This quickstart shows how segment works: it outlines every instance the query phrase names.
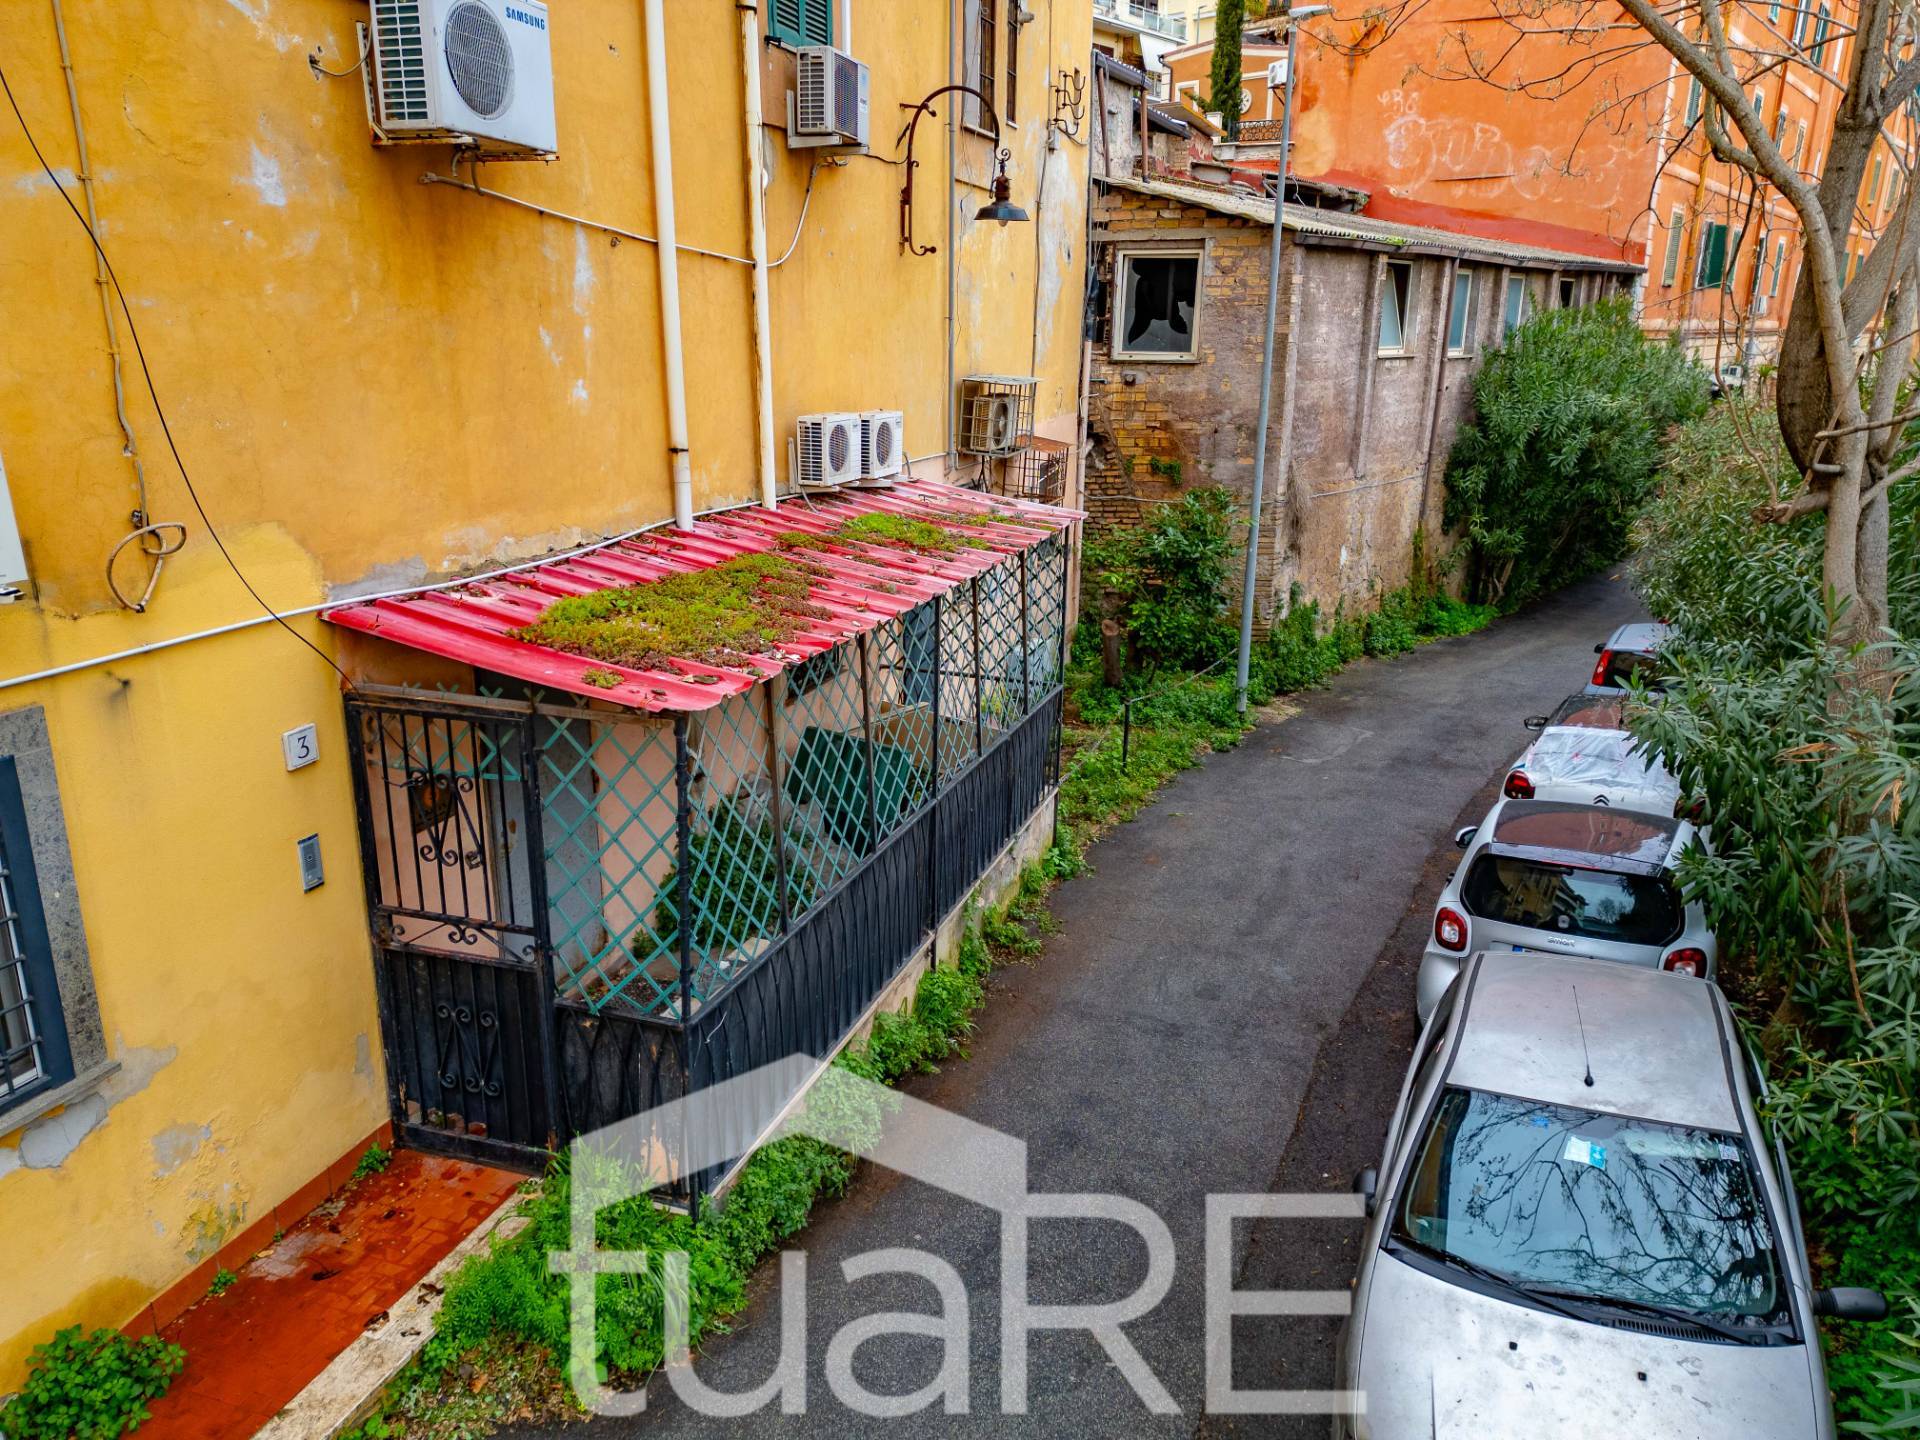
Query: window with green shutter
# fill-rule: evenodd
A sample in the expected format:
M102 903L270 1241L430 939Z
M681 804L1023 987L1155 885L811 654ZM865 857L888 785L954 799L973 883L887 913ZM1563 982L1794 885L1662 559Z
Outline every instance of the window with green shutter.
M835 0L769 0L767 36L790 45L833 44Z
M1728 245L1728 226L1720 222L1706 222L1701 234L1698 265L1695 282L1696 288L1707 289L1720 285L1725 277Z

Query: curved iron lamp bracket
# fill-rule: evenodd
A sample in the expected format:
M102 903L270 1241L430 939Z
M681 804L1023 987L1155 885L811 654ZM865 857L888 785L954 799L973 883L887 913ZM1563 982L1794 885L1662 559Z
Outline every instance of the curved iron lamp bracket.
M959 84L951 84L935 90L910 108L912 113L899 138L906 142L905 177L901 193L901 246L907 253L917 256L937 254L937 245L919 246L914 241L912 228L913 182L917 162L912 156L918 121L924 115L938 117L932 102L951 91L974 96L980 103L984 113L992 123L991 133L1002 175L1011 156L1010 150L1001 148L1001 126L991 100L976 87Z

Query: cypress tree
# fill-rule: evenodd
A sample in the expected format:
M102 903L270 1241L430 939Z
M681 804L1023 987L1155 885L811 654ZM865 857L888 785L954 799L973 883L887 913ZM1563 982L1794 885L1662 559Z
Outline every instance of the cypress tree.
M1227 140L1238 140L1241 108L1242 70L1242 32L1245 21L1246 0L1219 0L1216 17L1216 32L1209 81L1212 108L1221 112Z

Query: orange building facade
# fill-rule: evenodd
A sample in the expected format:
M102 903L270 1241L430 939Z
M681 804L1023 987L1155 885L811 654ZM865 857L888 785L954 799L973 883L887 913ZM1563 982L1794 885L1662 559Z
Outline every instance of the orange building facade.
M1483 0L1436 0L1384 35L1373 17L1322 16L1301 26L1292 174L1366 192L1365 215L1642 264L1648 271L1638 293L1646 329L1678 336L1703 362L1733 378L1773 358L1801 261L1797 219L1783 201L1707 153L1698 83L1651 41L1589 74L1593 37L1522 37ZM1826 157L1847 60L1852 11L1833 0L1727 7L1733 47L1795 52L1799 62L1769 71L1751 87L1762 120L1811 174ZM1224 152L1237 169L1273 171L1284 95L1267 83L1270 66L1284 58L1282 31L1267 21L1248 27L1243 40L1242 141ZM1889 150L1871 162L1849 254L1856 266L1897 202L1899 159ZM1164 57L1173 97L1195 108L1209 92L1211 40L1176 48ZM1469 64L1469 51L1492 74L1481 79Z

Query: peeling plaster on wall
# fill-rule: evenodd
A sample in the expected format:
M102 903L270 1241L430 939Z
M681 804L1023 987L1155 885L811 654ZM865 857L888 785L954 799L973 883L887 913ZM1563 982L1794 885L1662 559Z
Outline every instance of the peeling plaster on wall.
M597 282L597 275L593 265L591 249L586 229L582 227L576 230L575 260L572 282L572 306L576 313L584 316L590 307Z
M353 581L329 587L327 597L330 603L341 603L364 595L411 587L430 582L433 577L423 557L416 555L403 560L389 562L375 566Z
M16 1146L0 1146L0 1179L17 1170L54 1168L65 1162L83 1140L107 1119L112 1108L146 1088L156 1074L177 1056L177 1047L161 1049L136 1047L120 1050L120 1068L94 1092L24 1128Z
M232 8L250 21L258 35L273 44L278 51L284 53L300 40L295 33L279 29L270 23L270 0L226 0Z
M156 1162L155 1177L168 1175L193 1156L211 1136L211 1127L206 1125L175 1124L153 1136L151 1143Z
M355 1037L355 1061L352 1072L357 1076L371 1080L374 1074L369 1034L362 1032Z
M17 177L12 187L23 194L33 195L50 188L52 183L44 172L34 171ZM76 175L69 167L55 167L54 174L61 188L70 188L78 184ZM101 172L96 178L102 180L110 178L111 172Z
M278 159L261 150L257 144L250 147L251 161L249 174L237 178L237 182L255 189L263 203L277 207L284 207L288 201Z
M569 394L569 401L578 408L587 408L590 398L588 389L584 377L576 378Z
M102 1095L94 1093L27 1128L22 1134L18 1150L20 1161L28 1169L51 1169L63 1163L79 1145L81 1141L104 1121L107 1115L108 1103Z
M246 1207L242 1202L210 1200L193 1211L183 1227L182 1235L188 1260L197 1263L218 1252L227 1239L240 1230L245 1221ZM232 1193L232 1185L222 1185L222 1193Z
M447 549L440 562L441 574L463 571L477 566L518 564L565 550L598 543L606 539L606 532L574 526L525 538L501 534L483 523L451 529L444 538Z

